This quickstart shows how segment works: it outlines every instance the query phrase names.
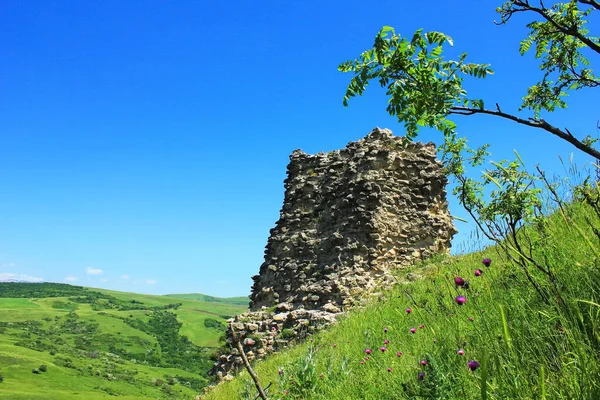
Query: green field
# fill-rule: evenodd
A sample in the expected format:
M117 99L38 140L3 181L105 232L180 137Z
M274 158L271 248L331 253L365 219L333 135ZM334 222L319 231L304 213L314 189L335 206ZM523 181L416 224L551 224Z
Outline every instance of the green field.
M210 356L224 332L222 328L227 318L244 311L246 307L219 301L201 301L162 296L145 295L57 284L0 283L0 399L105 399L117 396L124 399L193 399L208 382L206 374L212 363ZM206 320L212 320L212 327L205 326ZM39 368L45 364L45 373Z

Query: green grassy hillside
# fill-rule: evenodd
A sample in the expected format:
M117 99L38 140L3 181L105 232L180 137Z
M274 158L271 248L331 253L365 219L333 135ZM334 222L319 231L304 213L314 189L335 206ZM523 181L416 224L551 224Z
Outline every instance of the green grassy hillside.
M552 269L554 280L548 281L534 268L528 271L529 277L494 247L464 256L442 258L399 272L398 283L363 309L353 311L335 326L312 337L309 341L256 363L254 367L271 399L372 399L600 399L600 240L598 215L589 207L577 203L554 215L539 226L528 230L527 236L533 246L532 255ZM219 385L205 398L210 400L254 399L257 393L247 372L243 370L233 381ZM545 299L534 289L528 278L555 295ZM468 288L455 284L458 277L470 281ZM411 283L406 278L408 272L423 278ZM484 257L493 260L489 267L482 265Z
M169 294L164 296L181 299L187 299L205 302L211 302L227 304L239 305L248 307L249 303L249 297L239 297L221 298L202 294L196 293L191 293L189 294Z
M225 319L243 311L246 307L223 303L119 292L60 284L0 283L0 399L99 399L117 396L128 399L165 398L194 398L207 383L206 372L212 364L211 356L224 331Z

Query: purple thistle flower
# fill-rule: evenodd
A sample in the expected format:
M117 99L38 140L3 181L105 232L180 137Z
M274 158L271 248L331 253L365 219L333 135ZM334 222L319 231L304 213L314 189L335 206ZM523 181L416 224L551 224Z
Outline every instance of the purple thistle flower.
M463 353L465 353L463 349L459 349L457 353L459 354L457 355L461 355L461 356L465 354Z
M372 350L368 348L365 350L365 353L369 355L370 354L372 353Z
M411 308L407 308L406 311L409 315L412 311L412 309Z
M390 367L388 367L387 370L390 374L392 372L392 368Z
M480 365L476 360L472 360L467 363L467 364L471 371L474 371L480 367Z
M384 329L385 334L386 333L388 332L388 328L386 326Z
M381 352L384 352L388 349L384 346L381 346L380 349Z
M363 365L366 363L364 361L360 361L360 364Z
M473 317L469 317L469 321L473 322L474 321Z
M425 377L425 373L423 372L419 372L417 376L417 380L419 381L423 381Z
M424 359L420 361L421 365L426 366L427 364L427 360Z
M384 340L384 344L386 345L389 344L389 340L385 339L387 340Z
M458 305L462 305L466 303L466 298L463 296L457 296L455 299L455 300Z
M425 328L424 327L424 324L420 324L419 327L421 329Z
M480 269L476 269L474 273L475 276L480 276L482 275L482 271Z
M461 277L456 277L454 280L455 284L458 286L463 286L464 284L464 279Z
M411 327L410 332L414 334L415 332L416 334L416 328L412 328Z
M487 267L489 267L491 265L492 261L491 259L487 258L486 258L482 260L483 265Z
M397 357L402 357L403 353L401 352L397 352Z

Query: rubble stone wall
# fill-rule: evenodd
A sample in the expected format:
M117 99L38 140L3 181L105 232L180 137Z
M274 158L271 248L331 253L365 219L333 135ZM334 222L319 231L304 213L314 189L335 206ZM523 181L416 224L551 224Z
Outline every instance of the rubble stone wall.
M312 155L296 150L291 154L287 172L284 201L279 220L270 233L265 252L265 260L254 279L249 312L236 316L231 325L242 340L249 359L260 358L322 327L334 322L338 314L359 303L383 285L394 280L390 272L436 253L448 252L455 229L447 207L446 190L447 179L437 158L434 143L404 143L387 129L376 128L363 139L350 143L342 150ZM212 372L223 378L243 364L235 347L230 354L222 355ZM229 330L228 342L232 337Z

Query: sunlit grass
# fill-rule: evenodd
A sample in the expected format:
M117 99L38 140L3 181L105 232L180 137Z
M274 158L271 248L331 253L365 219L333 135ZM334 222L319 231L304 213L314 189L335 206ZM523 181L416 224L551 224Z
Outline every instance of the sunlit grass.
M337 399L406 399L419 398L442 399L600 399L600 370L598 362L600 346L600 313L598 255L600 244L588 222L598 225L598 218L588 207L577 204L569 206L567 218L556 214L547 221L548 236L534 251L537 258L555 266L556 284L564 303L552 298L547 304L532 288L521 270L510 263L492 247L468 255L435 259L423 265L399 272L400 277L411 270L425 277L413 283L397 285L362 309L352 311L335 326L311 338L308 342L254 364L264 387L270 384L270 398ZM245 371L232 381L218 386L207 399L255 399L256 392ZM456 276L470 281L469 290L455 284ZM460 295L468 299L464 305L458 305L455 298ZM467 365L472 359L481 366L473 371ZM482 266L482 258L492 258L491 267ZM545 285L544 277L532 272L534 277ZM379 351L385 340L389 341L384 352ZM474 276L477 268L484 273ZM539 239L531 232L533 240Z

